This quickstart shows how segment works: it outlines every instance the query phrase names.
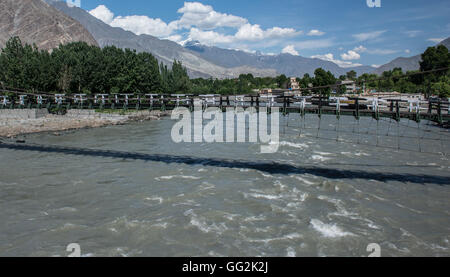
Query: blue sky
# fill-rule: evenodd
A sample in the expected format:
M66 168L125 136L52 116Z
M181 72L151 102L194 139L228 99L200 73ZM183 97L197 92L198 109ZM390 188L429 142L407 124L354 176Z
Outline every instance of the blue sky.
M381 0L381 8L369 8L365 0L255 0L251 1L233 0L184 1L172 0L157 1L153 0L81 0L81 7L111 25L121 27L139 34L148 34L182 43L188 40L199 40L201 43L226 48L243 50L252 52L257 51L268 54L289 53L306 57L315 57L335 62L344 67L359 65L380 65L400 56L407 57L421 53L429 46L434 45L440 40L450 36L450 6L447 0Z

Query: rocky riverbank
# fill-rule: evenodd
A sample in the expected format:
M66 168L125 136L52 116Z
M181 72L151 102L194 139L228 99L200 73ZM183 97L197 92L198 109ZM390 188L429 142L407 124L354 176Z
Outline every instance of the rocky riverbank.
M14 137L19 135L42 132L54 132L71 130L76 129L101 127L111 125L120 125L135 121L154 120L158 120L163 116L169 115L167 112L155 111L151 111L125 112L127 113L120 112L102 113L91 110L70 110L64 115L47 114L36 118L25 118L22 116L11 116L11 112L9 116L4 115L0 115L0 137Z

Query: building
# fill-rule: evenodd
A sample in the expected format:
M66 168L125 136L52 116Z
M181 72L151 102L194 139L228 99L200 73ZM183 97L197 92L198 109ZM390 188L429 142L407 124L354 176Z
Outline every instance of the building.
M290 84L289 86L290 90L299 90L300 88L299 83L297 81L296 77L291 77L290 80Z
M338 84L341 85L345 86L346 90L345 94L353 94L357 92L357 90L356 83L354 81L350 80L342 80L344 81L339 81Z

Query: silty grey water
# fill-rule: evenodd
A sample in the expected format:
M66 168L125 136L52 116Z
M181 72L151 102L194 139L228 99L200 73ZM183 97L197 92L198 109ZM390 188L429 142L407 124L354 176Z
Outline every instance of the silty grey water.
M449 133L424 121L418 133L416 123L403 121L398 124L390 120L376 121L364 118L358 125L352 117L342 117L339 126L340 134L337 143L336 117L322 116L321 131L317 133L318 117L309 114L304 121L297 116L291 115L282 119L280 150L274 154L261 154L259 145L248 143L173 143L169 134L174 122L169 119L69 132L62 135L38 134L25 136L26 142L49 146L36 149L20 150L0 146L0 256L67 256L66 245L79 242L82 256L368 256L367 245L374 242L380 244L382 256L450 256L450 163L447 156L392 149L387 147L434 152L450 152ZM87 151L64 152L50 146L82 148ZM420 146L414 136L433 139L422 141ZM92 150L112 150L109 156ZM373 133L378 131L378 148L377 140Z

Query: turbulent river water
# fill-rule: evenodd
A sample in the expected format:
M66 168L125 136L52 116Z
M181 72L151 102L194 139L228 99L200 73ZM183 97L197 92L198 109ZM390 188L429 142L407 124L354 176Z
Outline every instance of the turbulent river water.
M69 243L79 243L82 256L368 256L367 246L372 243L379 244L382 256L450 256L450 157L437 152L450 153L450 133L423 121L418 131L416 123L406 121L396 122L384 120L379 123L371 119L361 119L360 123L350 117L341 118L338 129L335 117L323 116L318 130L319 118L310 114L304 121L297 116L282 118L279 152L272 154L261 154L259 144L250 143L173 143L170 130L175 122L169 119L66 132L59 136L49 133L24 136L27 143L43 146L19 149L0 143L0 256L67 256L66 248ZM79 149L64 151L64 147L75 147ZM338 139L335 129L340 130Z

